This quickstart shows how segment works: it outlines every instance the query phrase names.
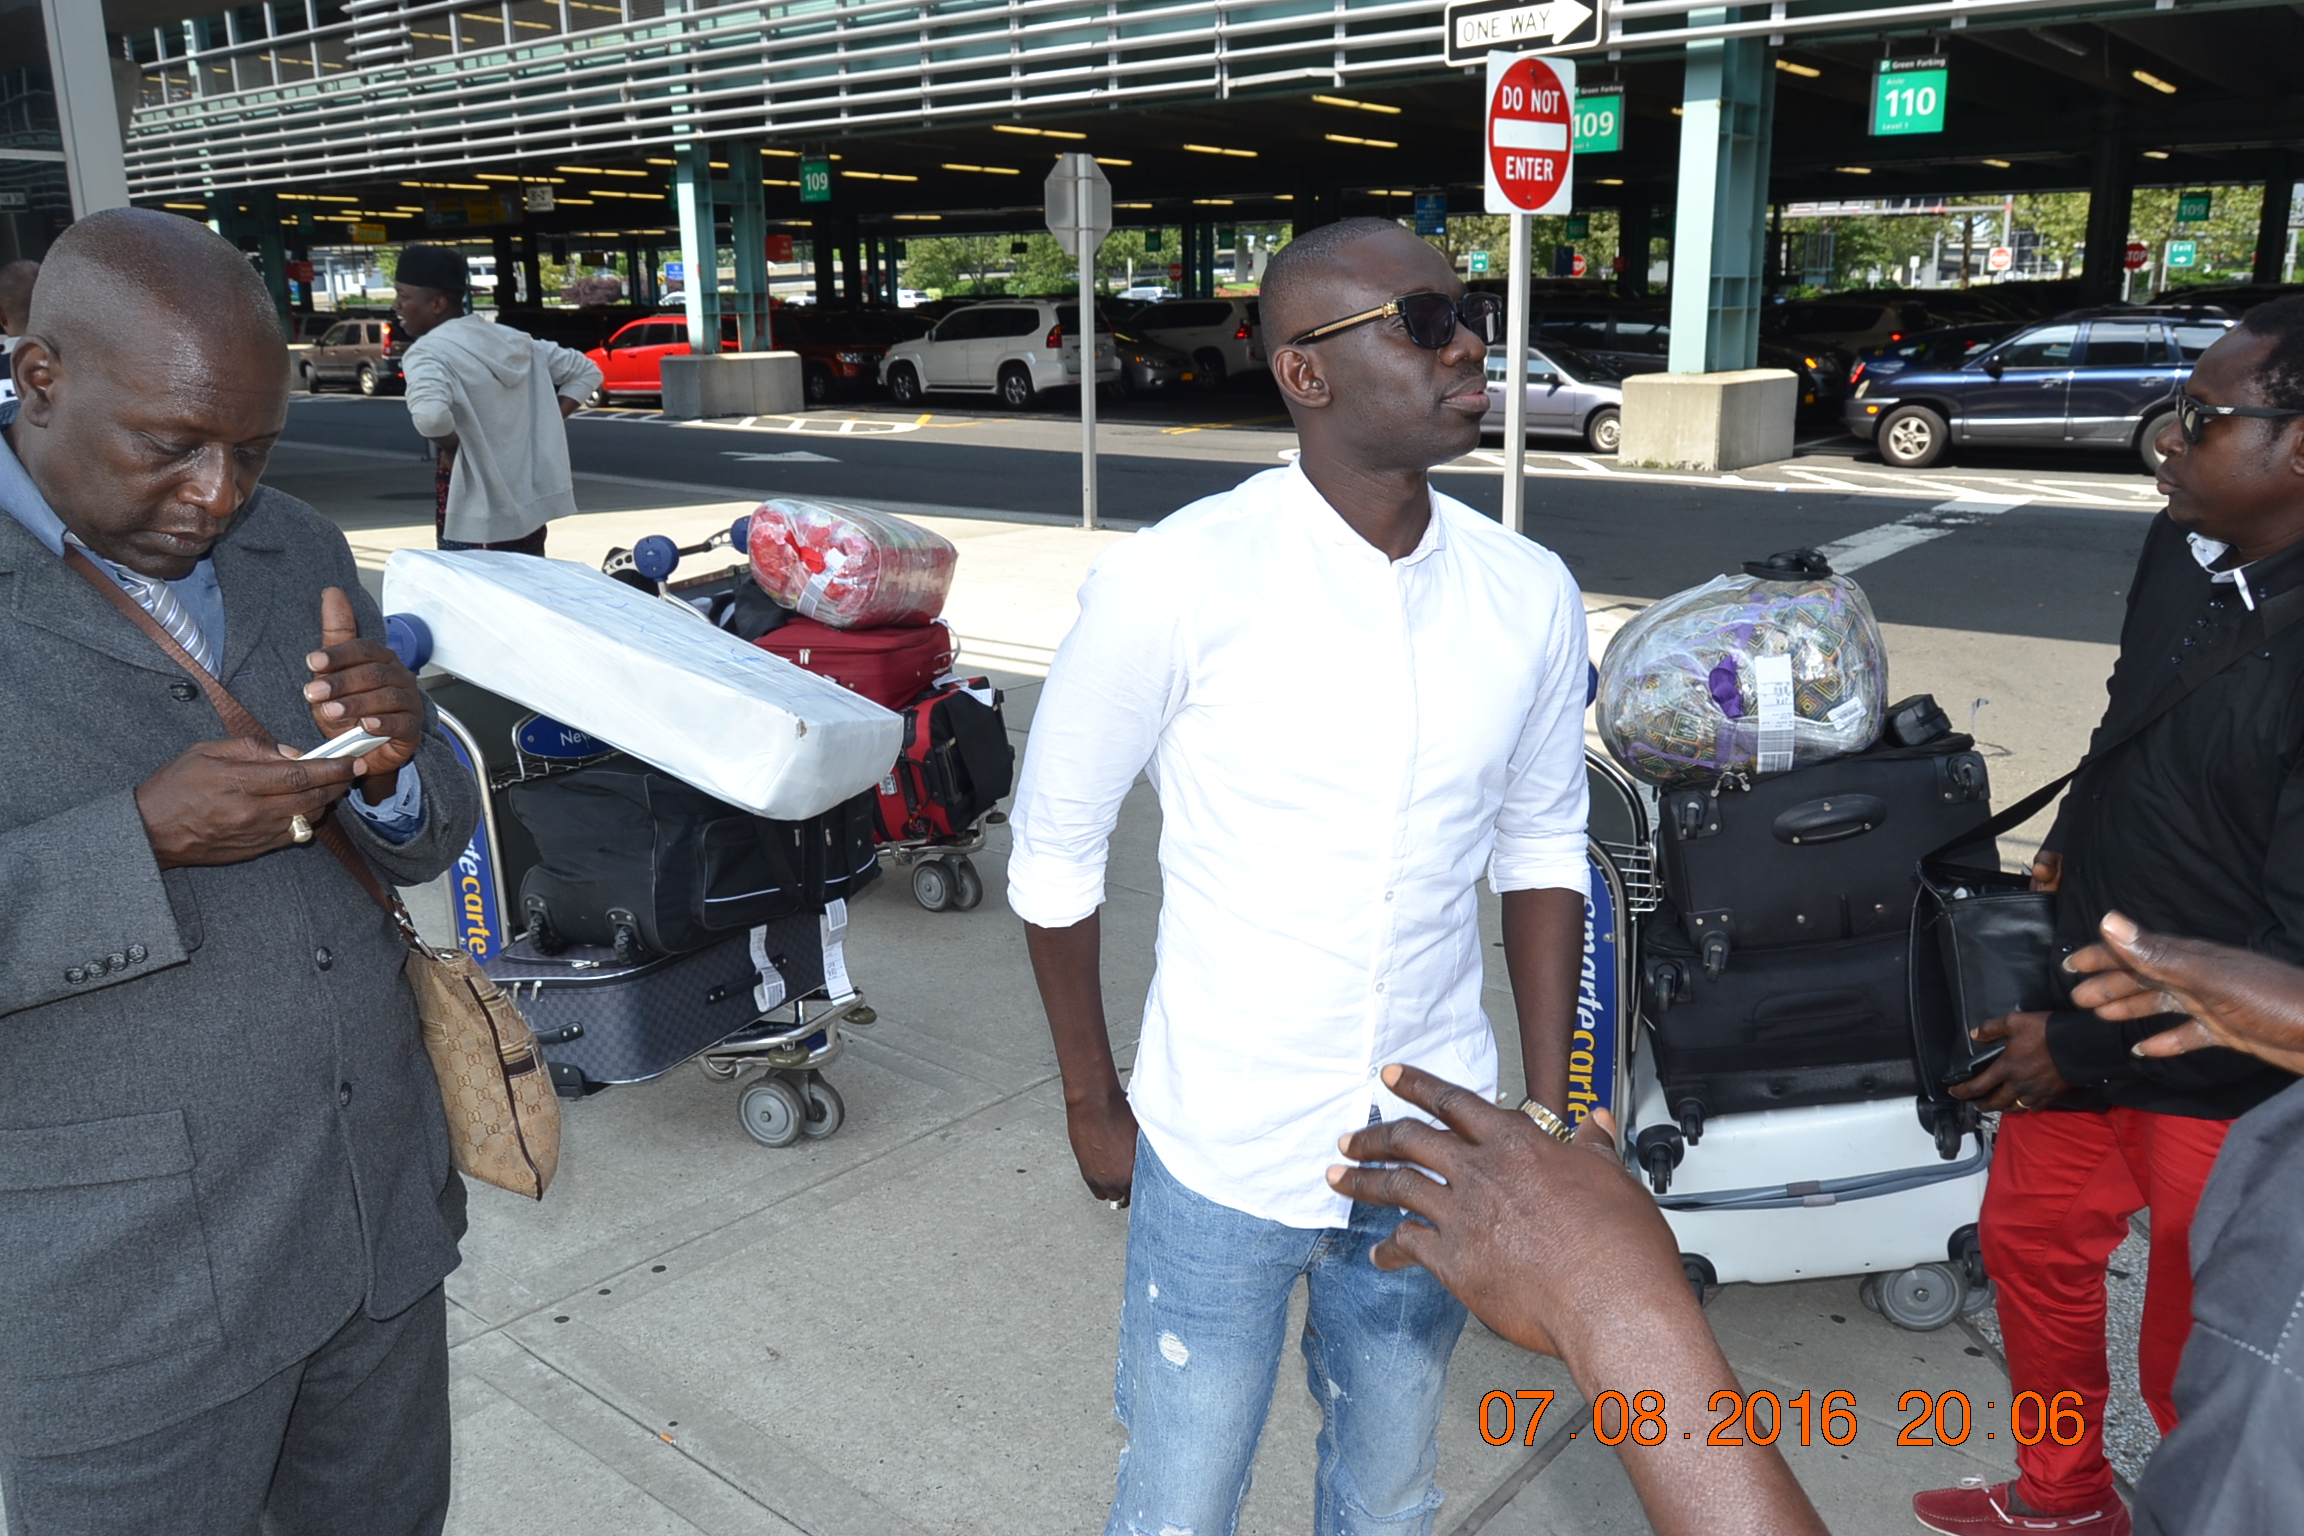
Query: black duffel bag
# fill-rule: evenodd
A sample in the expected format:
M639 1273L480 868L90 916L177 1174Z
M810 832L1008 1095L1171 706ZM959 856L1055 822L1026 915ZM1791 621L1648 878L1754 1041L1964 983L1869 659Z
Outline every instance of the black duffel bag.
M872 837L873 792L869 790L815 817L795 822L764 819L628 759L514 785L510 791L511 810L536 841L540 859L521 880L520 905L530 933L547 953L569 944L611 945L626 960L644 953L675 955L703 948L723 937L853 893L879 873Z

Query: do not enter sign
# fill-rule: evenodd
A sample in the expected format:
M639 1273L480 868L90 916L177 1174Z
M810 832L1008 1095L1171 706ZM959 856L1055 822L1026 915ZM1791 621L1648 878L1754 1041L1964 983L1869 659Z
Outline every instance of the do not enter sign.
M1493 213L1557 214L1567 212L1572 204L1572 148L1576 66L1567 59L1493 53L1489 56L1486 119L1486 211Z

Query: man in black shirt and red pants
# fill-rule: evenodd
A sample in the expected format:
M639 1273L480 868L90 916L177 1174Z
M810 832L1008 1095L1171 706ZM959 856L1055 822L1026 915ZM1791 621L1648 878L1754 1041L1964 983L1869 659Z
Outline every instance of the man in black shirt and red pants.
M2059 937L2074 949L2094 942L2099 919L2117 909L2148 928L2304 961L2304 624L2285 624L2304 582L2304 298L2259 307L2202 358L2179 400L2179 421L2160 436L2166 514L2153 520L2136 573L2098 742L2118 743L2076 779L2034 867L2035 886L2056 891ZM1994 1278L2013 1395L2078 1393L2085 1432L2069 1446L2049 1434L2018 1448L2016 1482L1922 1492L1913 1502L1921 1526L1944 1533L2081 1531L2126 1536L2132 1526L2101 1448L2107 1388L2105 1269L2136 1211L2150 1209L2150 1257L2138 1361L2142 1393L2164 1435L2176 1422L2171 1390L2191 1321L2190 1220L2231 1121L2295 1081L2280 1069L2222 1047L2169 1058L2132 1055L2135 1041L2183 1022L2173 1014L2114 1024L2074 1011L2015 1014L1983 1026L1978 1038L2006 1040L2005 1052L1956 1092L2002 1117L1980 1226L1986 1267ZM2201 664L2197 687L2125 741L2119 741L2191 664Z

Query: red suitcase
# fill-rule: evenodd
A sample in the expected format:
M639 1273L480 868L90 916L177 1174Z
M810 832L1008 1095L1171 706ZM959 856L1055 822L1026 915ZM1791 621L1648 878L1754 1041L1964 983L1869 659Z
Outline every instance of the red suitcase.
M1001 693L982 678L974 678L921 698L903 711L906 728L903 753L880 786L877 831L881 844L956 842L973 834L978 822L1013 788L1015 754L1005 726Z
M949 628L940 620L921 627L842 630L796 615L753 643L893 710L902 711L951 669L957 651Z

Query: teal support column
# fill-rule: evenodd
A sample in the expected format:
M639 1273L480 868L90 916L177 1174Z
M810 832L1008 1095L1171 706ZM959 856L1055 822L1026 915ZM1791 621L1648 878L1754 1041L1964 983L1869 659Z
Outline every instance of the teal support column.
M285 328L292 310L287 277L287 242L284 235L280 200L273 191L264 190L249 193L249 215L261 273Z
M711 149L708 141L692 140L676 146L673 174L673 194L680 232L686 317L692 354L715 354L719 329L715 198L710 169Z
M737 323L739 349L747 352L772 350L772 324L769 307L769 277L765 252L766 216L759 141L744 140L724 145L731 170L727 181L717 184L722 190L721 199L730 209L736 292L726 302Z
M1676 374L1751 369L1756 361L1763 293L1769 159L1775 79L1767 48L1758 37L1690 43L1687 48L1678 203L1671 277L1671 337L1668 368ZM1691 26L1726 18L1726 11L1691 12Z

